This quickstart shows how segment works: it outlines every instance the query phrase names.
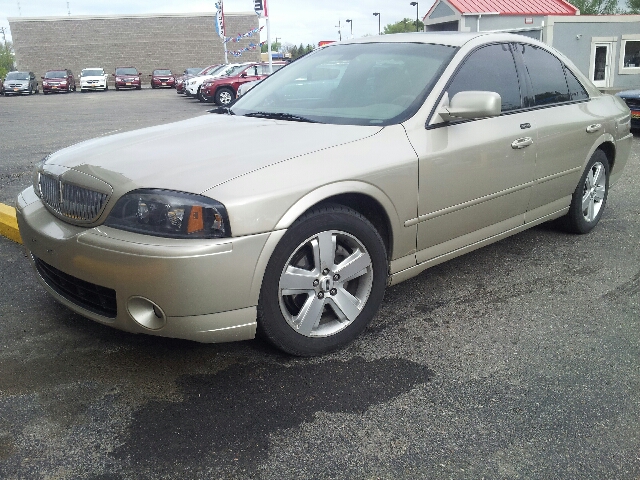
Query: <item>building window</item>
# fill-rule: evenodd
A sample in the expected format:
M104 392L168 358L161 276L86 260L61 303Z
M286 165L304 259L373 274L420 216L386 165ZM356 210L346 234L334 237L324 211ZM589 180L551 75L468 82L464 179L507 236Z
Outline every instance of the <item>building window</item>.
M621 44L621 48L619 70L619 74L640 74L640 35L624 35Z

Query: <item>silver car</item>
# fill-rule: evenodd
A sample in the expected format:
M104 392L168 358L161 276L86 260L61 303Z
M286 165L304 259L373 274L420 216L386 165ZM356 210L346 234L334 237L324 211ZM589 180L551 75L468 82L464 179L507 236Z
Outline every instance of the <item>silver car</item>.
M318 355L344 346L364 330L380 306L386 286L411 278L427 268L557 217L571 232L588 233L602 216L610 186L620 177L631 149L630 111L621 99L600 93L563 55L530 38L508 34L432 34L385 35L333 44L303 57L260 83L223 114L209 114L181 122L86 141L47 156L36 168L33 185L18 195L17 212L20 231L40 281L57 300L90 319L131 332L214 342L250 339L258 332L279 348L294 355Z
M6 96L27 94L30 95L33 93L39 93L39 84L33 72L21 71L10 71L6 76L1 93Z

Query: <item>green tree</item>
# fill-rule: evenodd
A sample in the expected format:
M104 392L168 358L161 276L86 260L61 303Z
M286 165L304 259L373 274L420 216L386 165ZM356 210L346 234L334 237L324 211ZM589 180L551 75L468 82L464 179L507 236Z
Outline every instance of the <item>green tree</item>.
M640 14L640 0L627 0L627 9L628 9L627 13L636 14Z
M272 52L276 52L280 51L281 45L281 43L279 42L272 42L271 46L271 50ZM267 53L267 45L265 42L265 44L261 46L261 52L263 53Z
M388 34L410 32L416 32L416 21L409 18L405 18L399 21L392 24L385 25L383 30L384 34ZM424 31L424 25L422 21L418 20L418 27L419 31Z
M620 13L617 0L572 0L570 3L580 10L581 15L603 15ZM628 2L633 1L639 1L637 0L628 0Z
M0 43L0 77L4 79L7 73L15 68L14 66L15 60L12 44L11 42L7 42L6 45Z

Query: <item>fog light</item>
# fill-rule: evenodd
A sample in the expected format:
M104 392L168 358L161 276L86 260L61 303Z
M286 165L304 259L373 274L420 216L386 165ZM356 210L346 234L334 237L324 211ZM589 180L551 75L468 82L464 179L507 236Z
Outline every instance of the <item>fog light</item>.
M134 321L145 328L152 330L157 330L163 327L166 323L166 316L161 308L151 301L143 297L131 297L128 301L127 305L128 313Z

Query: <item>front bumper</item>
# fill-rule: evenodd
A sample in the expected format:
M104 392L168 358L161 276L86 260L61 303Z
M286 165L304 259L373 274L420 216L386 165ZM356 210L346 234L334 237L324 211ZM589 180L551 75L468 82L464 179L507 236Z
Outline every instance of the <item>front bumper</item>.
M80 87L82 91L83 90L105 90L106 88L106 82L102 82L98 83L81 83Z
M24 86L19 86L15 87L7 86L4 87L4 91L5 95L11 95L24 94L29 92L30 90L30 86L28 85L22 85Z
M52 296L74 311L93 320L125 331L206 342L220 342L250 339L256 335L256 309L262 277L271 251L284 232L274 232L235 238L204 240L178 240L135 234L107 227L84 228L68 224L50 214L35 193L32 186L19 195L16 204L17 220L23 240L33 264L43 261L47 271L59 272L61 279L54 281L44 273L41 262L36 269L38 278ZM94 309L79 299L91 287L100 292L112 290L114 299L110 310ZM65 293L66 289L75 289L73 294Z

